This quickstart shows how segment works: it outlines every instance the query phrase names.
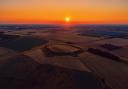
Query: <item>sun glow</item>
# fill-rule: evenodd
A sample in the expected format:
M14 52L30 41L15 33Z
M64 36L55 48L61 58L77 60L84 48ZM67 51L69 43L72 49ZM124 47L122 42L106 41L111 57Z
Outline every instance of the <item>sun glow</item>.
M99 2L96 2L96 0L2 0L6 2L0 2L0 24L52 24L50 23L57 24L68 24L66 25L73 24L128 24L128 12L127 8L128 8L127 2L128 0L111 0L111 3L110 0L99 0Z
M71 20L71 18L69 17L65 17L65 21L68 22L72 21Z

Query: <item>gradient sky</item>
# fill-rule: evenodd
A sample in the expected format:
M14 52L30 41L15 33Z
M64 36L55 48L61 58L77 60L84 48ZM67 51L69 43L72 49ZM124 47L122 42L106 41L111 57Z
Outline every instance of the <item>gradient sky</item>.
M42 23L63 23L65 17L70 17L72 23L82 23L93 24L93 23L97 24L101 23L112 24L116 23L117 24L128 24L128 0L0 0L0 23L37 23L41 24Z

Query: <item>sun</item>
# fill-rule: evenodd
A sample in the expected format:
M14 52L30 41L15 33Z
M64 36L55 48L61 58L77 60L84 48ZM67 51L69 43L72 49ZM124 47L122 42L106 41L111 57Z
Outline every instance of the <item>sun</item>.
M71 18L69 17L65 17L65 22L70 22L71 20Z

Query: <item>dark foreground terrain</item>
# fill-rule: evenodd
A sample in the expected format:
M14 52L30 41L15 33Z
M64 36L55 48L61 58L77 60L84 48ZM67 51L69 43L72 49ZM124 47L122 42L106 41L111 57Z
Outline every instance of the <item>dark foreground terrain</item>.
M82 25L65 28L61 26L55 25L57 26L41 25L0 25L0 89L128 89L128 25L120 26L98 26L92 25L86 26Z

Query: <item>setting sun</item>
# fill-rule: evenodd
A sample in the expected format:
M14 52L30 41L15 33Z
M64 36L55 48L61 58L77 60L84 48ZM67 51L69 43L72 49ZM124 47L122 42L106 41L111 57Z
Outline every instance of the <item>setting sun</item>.
M128 12L127 8L128 8L127 2L128 0L3 0L3 2L0 2L0 24L8 24L13 23L13 24L17 23L22 24L52 24L50 23L57 24L69 23L76 24L128 24Z
M71 18L70 17L66 17L65 20L66 22L70 22Z

